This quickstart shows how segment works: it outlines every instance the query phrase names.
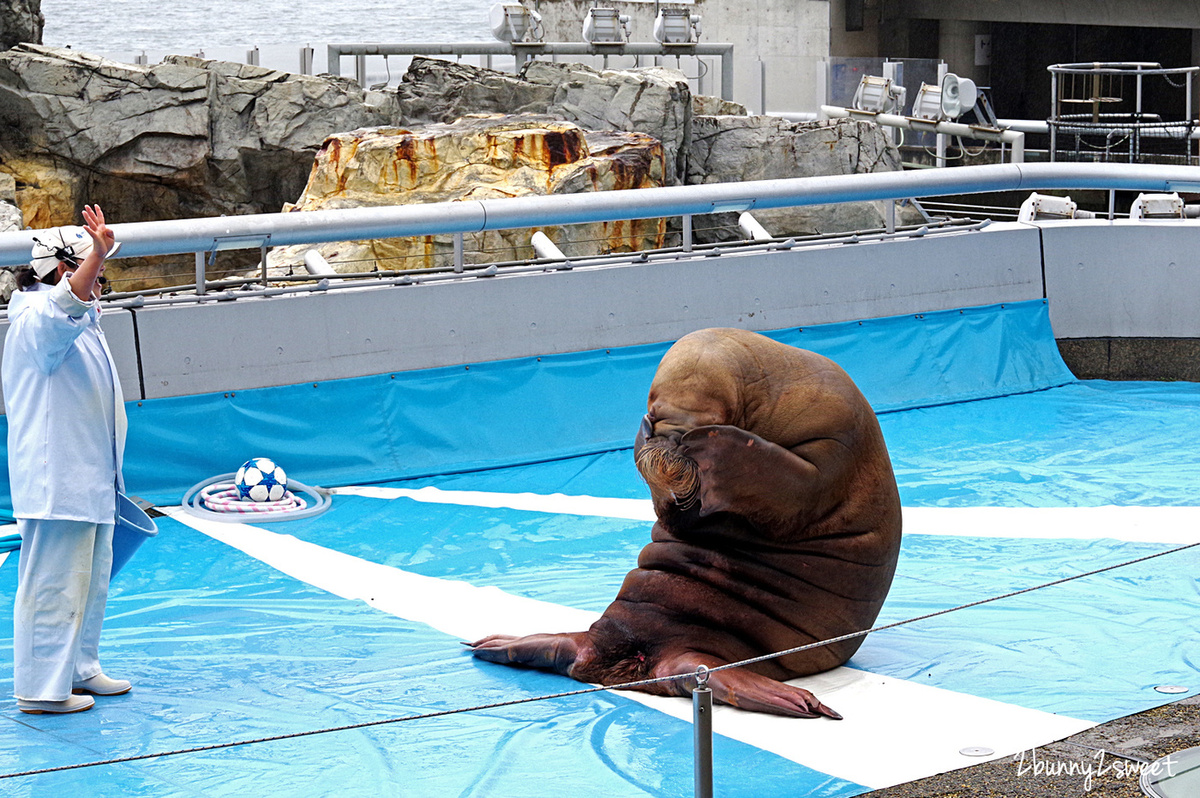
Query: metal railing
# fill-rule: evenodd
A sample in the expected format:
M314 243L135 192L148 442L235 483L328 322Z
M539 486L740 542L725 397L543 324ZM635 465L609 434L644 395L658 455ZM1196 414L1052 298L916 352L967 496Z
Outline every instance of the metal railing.
M692 216L713 213L1003 191L1082 190L1180 192L1200 193L1200 167L1130 164L1030 163L1006 164L639 189L567 195L538 196L425 204L111 224L122 245L122 258L197 253L197 270L201 273L211 254L224 250L317 244L336 241L425 236L664 217L683 217L685 235ZM0 267L27 264L36 230L0 232ZM682 250L691 248L687 235Z
M1050 137L1050 160L1058 160L1058 137L1062 135L1074 138L1076 154L1088 136L1104 142L1090 147L1108 157L1114 149L1114 139L1128 144L1128 162L1137 162L1142 155L1141 142L1142 138L1195 140L1200 120L1192 118L1192 90L1194 78L1200 71L1200 67L1163 68L1159 63L1139 62L1098 62L1088 63L1058 64L1047 67L1051 77L1052 109L1047 124ZM1184 111L1183 120L1164 121L1158 115L1143 111L1144 80L1155 75L1161 77L1183 94ZM1133 97L1125 97L1125 83L1133 82ZM1080 112L1066 113L1066 108L1079 108ZM1174 82L1172 76L1183 79L1181 85Z
M360 84L365 84L365 65L363 60L367 56L411 56L416 55L445 56L478 55L490 59L495 56L507 56L515 58L518 65L539 56L631 56L688 57L711 56L719 57L721 77L720 96L726 100L733 100L733 45L729 43L664 44L654 43L593 44L578 42L515 43L499 42L461 42L453 43L367 44L331 44L327 46L329 74L341 75L341 57L353 55L356 59L355 75Z

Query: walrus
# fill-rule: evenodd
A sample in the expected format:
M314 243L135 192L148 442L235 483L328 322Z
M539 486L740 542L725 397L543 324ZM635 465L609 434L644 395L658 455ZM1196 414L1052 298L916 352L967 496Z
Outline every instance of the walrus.
M712 668L871 628L893 580L901 538L901 506L889 456L874 411L848 375L830 359L744 330L719 328L696 331L680 339L663 357L651 384L647 411L635 442L635 463L650 489L657 518L648 544L603 615L586 632L487 637L468 645L479 659L550 670L586 682L610 685ZM707 681L715 700L744 709L795 717L842 717L809 692L782 682L845 664L863 642L858 638L712 674ZM638 689L658 695L690 695L696 679L658 682Z

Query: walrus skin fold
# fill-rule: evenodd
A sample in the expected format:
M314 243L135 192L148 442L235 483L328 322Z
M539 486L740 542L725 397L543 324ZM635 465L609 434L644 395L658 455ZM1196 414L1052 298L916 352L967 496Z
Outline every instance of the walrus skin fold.
M712 668L871 628L893 580L901 539L901 505L889 457L874 411L847 374L829 359L744 330L708 328L685 336L664 355L649 392L648 409L635 443L635 461L649 486L657 518L648 543L611 604L587 632L517 636L492 635L469 645L479 659L550 670L586 682L609 685ZM845 664L863 642L861 637L714 674L707 680L717 701L745 709L795 717L841 717L809 692L783 682ZM695 678L661 682L638 688L651 694L688 696L695 685Z

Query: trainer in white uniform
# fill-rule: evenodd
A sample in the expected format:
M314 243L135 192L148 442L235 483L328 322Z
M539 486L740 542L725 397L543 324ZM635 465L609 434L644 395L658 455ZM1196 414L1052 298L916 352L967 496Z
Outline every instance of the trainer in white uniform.
M14 617L14 691L20 711L37 714L75 712L93 707L93 695L118 695L129 691L131 683L103 675L98 650L112 562L112 545L125 435L123 398L113 361L100 326L98 305L105 258L114 250L114 238L98 205L83 209L86 226L37 231L30 267L37 281L11 297L2 368L3 390L8 422L8 466L14 512L22 539Z

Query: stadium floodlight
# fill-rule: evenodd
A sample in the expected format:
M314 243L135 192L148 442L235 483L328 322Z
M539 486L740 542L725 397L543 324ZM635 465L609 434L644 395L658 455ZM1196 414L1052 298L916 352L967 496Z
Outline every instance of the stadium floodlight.
M895 85L891 79L868 75L864 75L852 101L852 106L854 110L876 113L896 113L903 109L906 96L906 87Z
M623 44L629 39L629 28L630 16L620 14L616 9L595 7L588 10L588 14L584 19L582 31L582 39L589 44Z
M701 16L693 15L686 9L678 8L661 8L654 22L653 35L656 41L665 45L683 45L696 43L699 39Z
M501 42L528 43L543 42L542 16L518 3L497 3L491 7L489 14L489 22L494 37Z

